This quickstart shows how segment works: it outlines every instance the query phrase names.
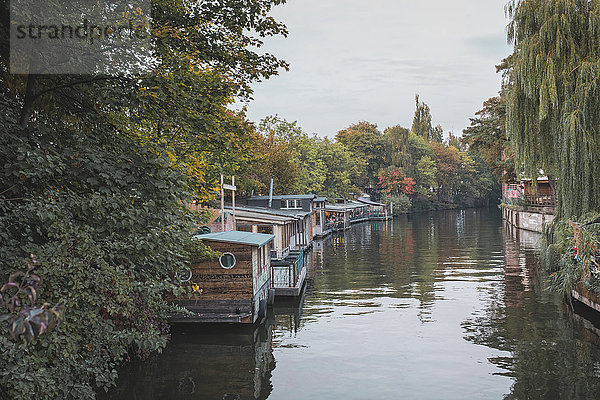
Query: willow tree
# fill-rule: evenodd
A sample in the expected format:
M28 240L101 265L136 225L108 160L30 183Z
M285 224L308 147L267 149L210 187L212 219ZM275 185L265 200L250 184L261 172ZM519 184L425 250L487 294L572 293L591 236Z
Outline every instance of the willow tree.
M600 127L600 88L598 81L600 74L600 0L513 0L507 6L507 12L511 20L508 31L508 39L515 45L507 99L507 133L514 146L517 165L523 168L528 177L536 178L540 169L557 177L558 214L563 217L577 217L587 212L600 210L600 192L597 180L600 170L600 156L598 138Z
M404 168L408 167L411 162L408 150L410 131L406 128L399 125L386 128L384 131L384 135L386 142L386 155L388 158L390 163L399 167Z

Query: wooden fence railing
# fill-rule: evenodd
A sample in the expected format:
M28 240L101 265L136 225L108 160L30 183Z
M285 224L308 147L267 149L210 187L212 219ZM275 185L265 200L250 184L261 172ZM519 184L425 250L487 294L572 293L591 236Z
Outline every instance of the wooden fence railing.
M525 195L524 200L527 205L535 207L550 207L555 206L556 202L555 201L555 196L550 194L547 195L543 194L535 194L533 195Z

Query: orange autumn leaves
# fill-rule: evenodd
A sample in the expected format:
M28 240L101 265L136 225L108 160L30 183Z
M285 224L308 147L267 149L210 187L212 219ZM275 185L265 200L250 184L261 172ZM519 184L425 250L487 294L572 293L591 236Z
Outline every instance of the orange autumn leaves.
M391 168L393 169L380 170L378 174L378 183L384 193L389 194L398 194L403 193L407 195L413 194L415 190L414 191L415 180L406 176L399 168Z

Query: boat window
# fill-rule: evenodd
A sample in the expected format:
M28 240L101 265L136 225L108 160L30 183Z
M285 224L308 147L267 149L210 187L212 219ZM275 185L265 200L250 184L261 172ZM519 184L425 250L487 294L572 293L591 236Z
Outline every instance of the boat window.
M226 252L222 254L219 259L220 264L222 268L226 269L230 269L234 267L236 263L236 261L235 256L231 253Z
M290 200L282 200L282 203L281 208L284 209L302 209L302 200L300 199L294 199Z
M192 272L190 268L188 267L181 267L176 273L177 278L182 282L186 282L192 279Z
M258 233L269 234L273 234L273 225L259 225L258 228Z

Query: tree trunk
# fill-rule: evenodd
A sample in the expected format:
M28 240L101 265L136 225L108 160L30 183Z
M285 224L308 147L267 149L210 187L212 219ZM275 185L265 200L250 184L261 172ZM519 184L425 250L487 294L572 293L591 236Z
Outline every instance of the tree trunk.
M27 78L25 94L20 114L19 124L22 128L26 128L29 122L30 117L33 109L33 104L35 100L35 90L36 76L33 74L29 74Z

